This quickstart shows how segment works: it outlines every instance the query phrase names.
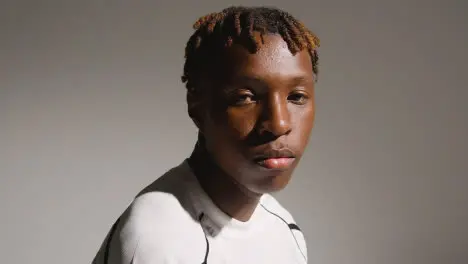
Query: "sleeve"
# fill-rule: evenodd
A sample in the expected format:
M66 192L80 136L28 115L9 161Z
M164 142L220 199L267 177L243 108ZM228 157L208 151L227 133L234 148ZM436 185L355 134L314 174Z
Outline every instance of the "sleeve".
M139 236L135 229L132 226L132 220L130 216L130 211L129 209L121 215L115 222L110 229L92 263L93 264L129 264L133 263L134 254L138 244Z

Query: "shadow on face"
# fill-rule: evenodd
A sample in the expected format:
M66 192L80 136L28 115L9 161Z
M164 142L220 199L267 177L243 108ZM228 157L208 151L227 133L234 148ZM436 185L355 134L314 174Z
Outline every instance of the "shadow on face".
M293 172L305 149L313 126L315 110L314 103L314 76L311 58L307 50L292 54L284 40L278 34L263 35L264 43L258 52L252 53L244 46L235 44L225 50L220 62L213 66L216 73L207 77L208 88L204 91L204 104L202 109L200 130L206 140L206 148L219 167L236 181L249 190L256 193L264 193L277 191L283 189L289 181Z

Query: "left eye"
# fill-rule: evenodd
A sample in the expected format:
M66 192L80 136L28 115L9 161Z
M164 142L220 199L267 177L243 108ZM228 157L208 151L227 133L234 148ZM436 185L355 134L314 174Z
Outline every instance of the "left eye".
M306 103L308 98L305 94L301 93L293 93L295 94L291 94L288 96L288 100L296 104L304 104Z

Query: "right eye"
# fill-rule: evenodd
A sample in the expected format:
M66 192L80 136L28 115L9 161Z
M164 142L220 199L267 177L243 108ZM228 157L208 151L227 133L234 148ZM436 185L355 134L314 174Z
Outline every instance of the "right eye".
M230 97L231 100L230 100L233 105L240 106L251 104L255 102L255 96L252 92L248 91L237 91L237 92L232 94Z

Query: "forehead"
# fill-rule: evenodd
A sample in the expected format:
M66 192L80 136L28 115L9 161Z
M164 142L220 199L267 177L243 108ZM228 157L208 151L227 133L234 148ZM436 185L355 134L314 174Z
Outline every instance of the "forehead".
M260 45L260 49L255 53L250 53L243 45L235 44L226 50L223 68L225 77L230 78L235 78L238 76L243 76L252 77L266 81L278 82L283 80L286 81L297 78L309 79L313 80L313 71L311 58L307 50L303 50L295 54L291 53L286 42L278 35L271 34L263 36L264 43Z

